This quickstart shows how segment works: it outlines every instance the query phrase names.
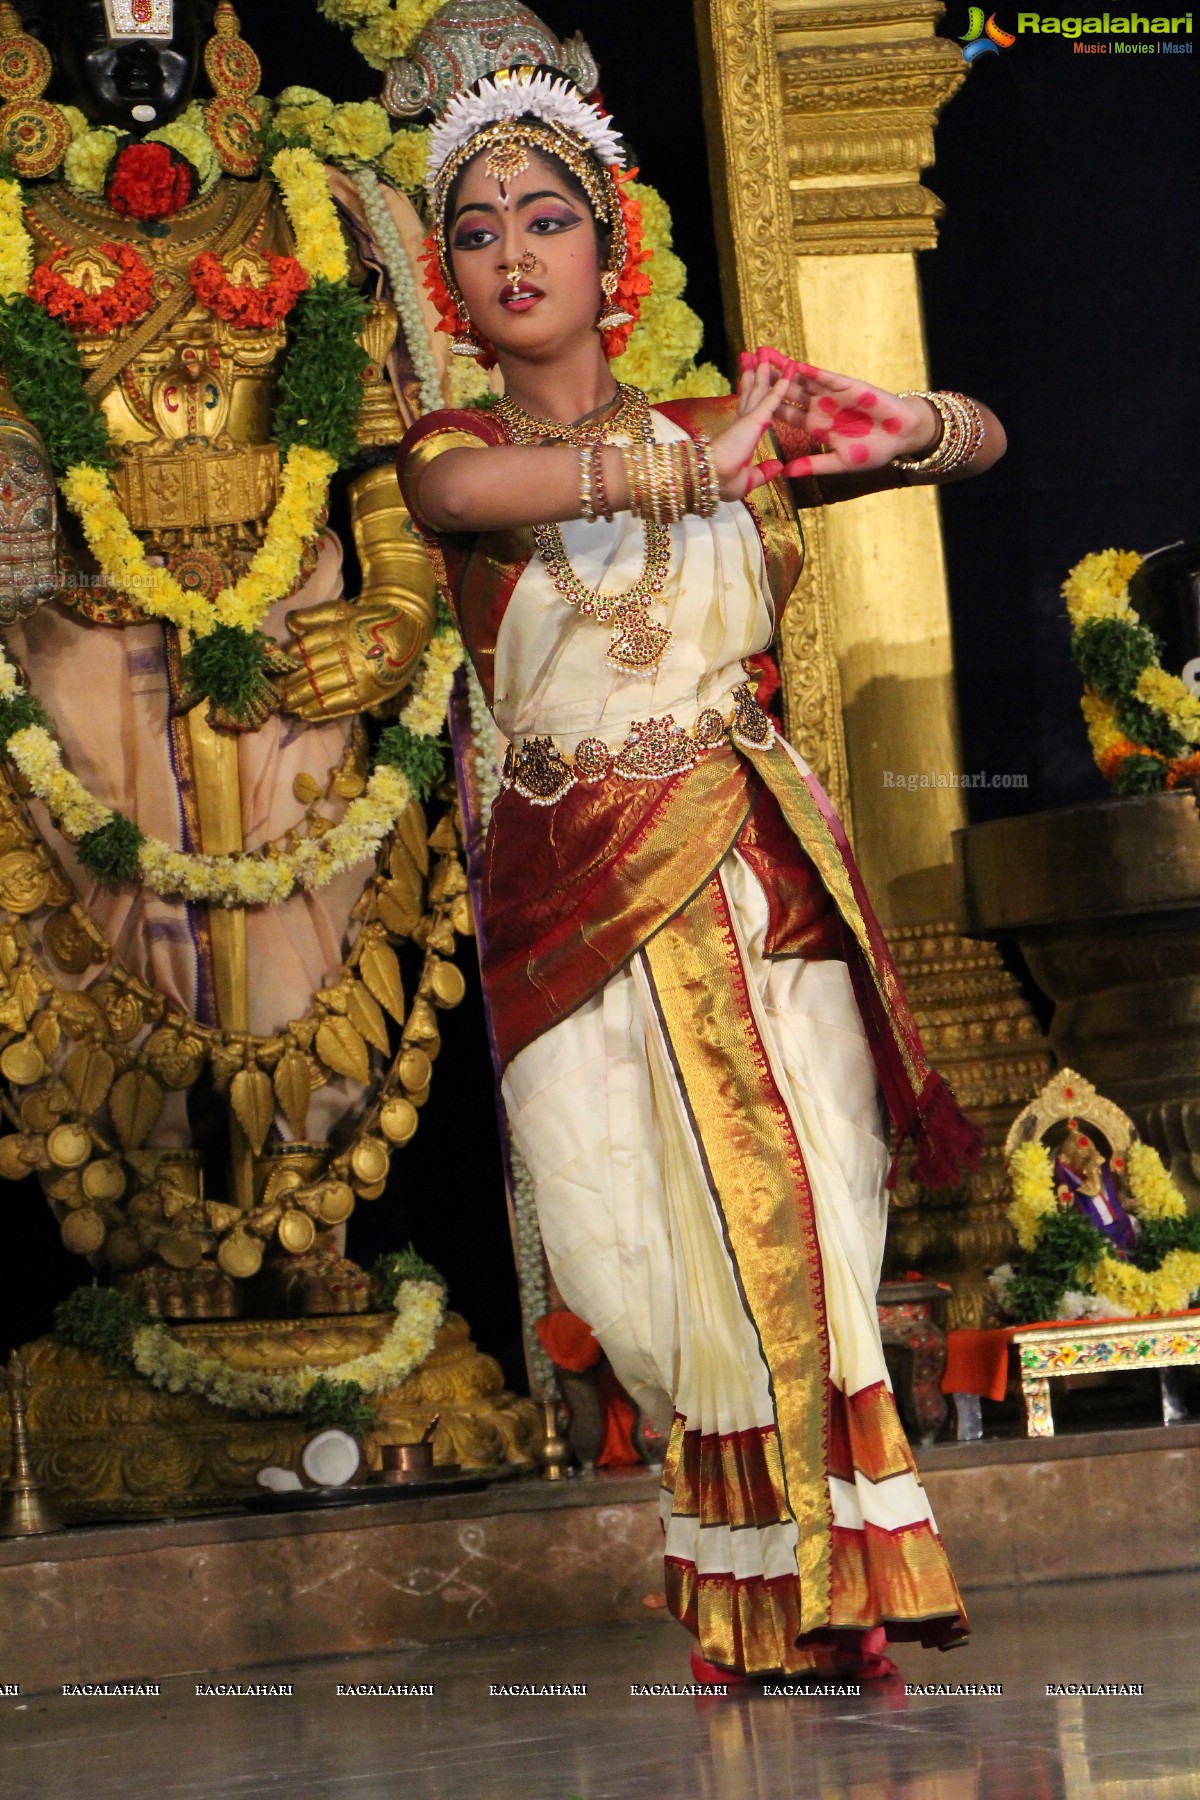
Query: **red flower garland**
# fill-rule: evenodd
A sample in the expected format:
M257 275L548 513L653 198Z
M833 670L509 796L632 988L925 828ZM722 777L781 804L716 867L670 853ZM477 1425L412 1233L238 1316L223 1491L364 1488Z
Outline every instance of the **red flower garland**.
M653 251L644 247L641 203L624 191L624 184L637 178L638 170L622 171L618 165L612 163L609 168L616 190L624 222L626 237L626 255L612 303L631 315L629 321L603 333L605 355L611 360L622 354L640 317L641 299L652 292L652 281L639 267L653 256Z
M287 316L309 284L308 276L295 257L268 255L266 259L270 270L270 278L266 286L259 288L248 282L235 283L230 280L218 258L211 252L203 252L194 260L189 271L189 280L197 299L214 316L240 329L268 329Z
M100 246L101 253L120 267L122 273L113 285L94 294L89 294L66 279L55 267L67 254L65 249L57 251L36 269L29 291L30 297L54 317L64 320L70 328L98 335L106 335L143 317L153 302L153 272L133 245L107 242Z
M115 158L106 187L106 198L118 215L144 220L161 219L177 212L187 205L195 193L198 173L187 160L177 156L166 143L137 143L127 144Z
M638 200L626 194L622 185L635 179L639 170L622 171L616 163L609 166L623 217L626 237L626 254L612 301L604 300L605 311L611 303L631 315L627 322L602 333L605 356L611 360L623 352L640 317L641 299L652 291L651 279L641 271L641 265L652 257L654 251L644 247L642 209ZM425 239L421 261L425 267L424 283L440 318L437 329L461 340L473 333L483 347L476 361L487 371L496 364L495 350L470 323L463 320L443 276L433 233Z

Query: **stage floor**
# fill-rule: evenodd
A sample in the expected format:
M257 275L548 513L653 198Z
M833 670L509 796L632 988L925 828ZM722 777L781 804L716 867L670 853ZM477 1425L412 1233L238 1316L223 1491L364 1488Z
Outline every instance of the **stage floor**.
M642 1622L440 1645L389 1654L238 1672L242 1683L294 1684L291 1698L200 1698L196 1678L165 1681L160 1699L35 1697L26 1702L0 1701L0 1791L7 1800L250 1800L285 1794L289 1800L821 1800L1189 1800L1200 1795L1200 1728L1194 1674L1200 1663L1200 1575L1190 1573L983 1591L971 1603L974 1635L968 1647L943 1655L900 1647L896 1657L909 1683L1003 1685L999 1697L906 1696L903 1681L844 1698L790 1698L743 1692L726 1701L631 1696L630 1684L687 1683L687 1638L661 1613ZM586 1698L493 1697L490 1685L587 1683ZM426 1698L338 1697L337 1684L434 1684ZM1142 1695L1046 1695L1046 1684L1141 1684Z

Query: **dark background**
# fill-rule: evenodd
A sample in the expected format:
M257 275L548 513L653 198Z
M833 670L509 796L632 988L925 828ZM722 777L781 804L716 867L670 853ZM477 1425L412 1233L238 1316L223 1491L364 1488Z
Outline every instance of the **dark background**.
M933 382L984 397L1007 424L1010 453L989 479L945 490L943 502L965 764L991 773L1027 772L1028 790L971 791L974 818L1061 805L1106 792L1086 748L1059 584L1081 554L1112 545L1145 550L1198 532L1194 333L1200 312L1200 264L1195 247L1200 181L1196 57L1084 57L1063 40L1021 37L1013 49L981 59L940 118L936 164L925 179L947 204L938 249L920 256ZM500 1358L510 1383L523 1386L518 1310L492 1105L492 1080L471 946L459 955L470 981L467 1002L443 1019L444 1045L418 1135L395 1157L388 1195L354 1214L349 1249L361 1261L410 1241L441 1268L480 1345ZM584 31L600 63L604 98L675 215L676 247L689 269L688 298L706 323L705 354L727 368L690 0L554 0L539 9L556 32ZM49 1328L52 1303L78 1283L83 1266L60 1247L56 1226L36 1187L0 1185L6 1265L0 1270L0 1352ZM263 58L265 92L302 82L344 100L378 93L378 81L342 33L296 0L242 0L243 29ZM966 30L966 5L952 5L941 29L948 35Z

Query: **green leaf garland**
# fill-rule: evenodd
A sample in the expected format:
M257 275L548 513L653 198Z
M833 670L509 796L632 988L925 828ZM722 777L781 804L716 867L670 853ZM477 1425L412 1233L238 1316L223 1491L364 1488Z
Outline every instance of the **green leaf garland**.
M236 718L244 716L252 702L270 690L262 662L270 640L260 631L248 631L228 625L219 625L206 636L195 640L183 660L184 678L193 691L210 699L216 705Z
M367 318L367 304L347 283L316 280L299 300L291 316L289 349L279 382L272 429L282 457L297 442L326 452L344 468L359 452L355 430L362 396L361 375L369 359L357 340Z
M405 775L416 799L423 802L431 796L446 771L446 753L440 738L420 736L398 722L386 728L382 733L376 750L375 761L398 769Z
M76 852L83 866L108 885L114 886L134 880L138 872L140 850L144 840L144 834L134 822L120 813L116 813L108 823L81 836L76 843Z

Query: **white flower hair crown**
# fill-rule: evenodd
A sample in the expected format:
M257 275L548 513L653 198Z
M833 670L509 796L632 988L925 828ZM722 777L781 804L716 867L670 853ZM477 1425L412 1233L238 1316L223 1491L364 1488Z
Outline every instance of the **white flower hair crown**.
M534 73L501 73L479 82L474 91L456 94L439 123L431 131L427 183L431 194L437 189L438 179L450 158L485 127L530 115L581 140L604 167L614 164L625 167L625 156L620 137L612 127L612 119L596 105L588 102L568 78L541 71Z

